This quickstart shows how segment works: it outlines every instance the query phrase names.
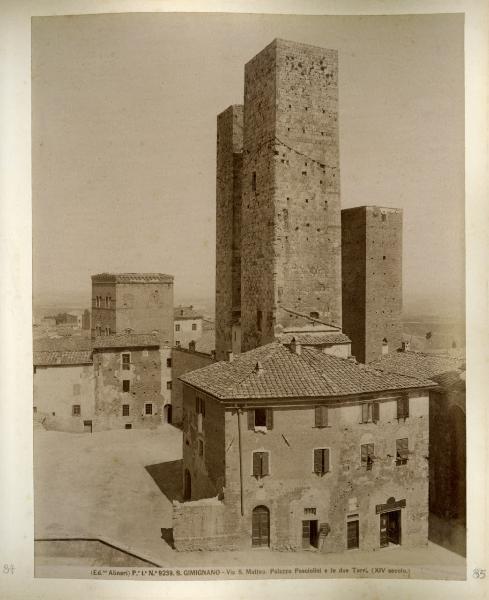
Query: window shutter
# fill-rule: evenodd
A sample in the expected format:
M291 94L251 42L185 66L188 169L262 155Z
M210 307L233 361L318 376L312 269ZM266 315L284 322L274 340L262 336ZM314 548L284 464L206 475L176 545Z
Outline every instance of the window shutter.
M316 406L315 409L315 426L317 427L321 427L322 423L321 408L323 407L319 406Z
M199 399L197 396L195 399L195 412L198 413L199 411Z
M368 418L369 406L367 403L363 403L365 404L362 404L362 422L364 423L368 422Z
M262 461L261 470L261 475L264 476L269 474L269 454L268 452L264 452L262 453L261 454Z
M255 412L253 409L249 409L247 413L248 423L248 428L249 430L253 430L254 428L255 416Z
M254 451L253 456L253 476L258 477L260 476L261 472L261 460L260 453Z
M330 468L330 456L329 449L327 448L323 450L323 472L325 473L329 472Z
M269 409L266 409L266 426L268 430L272 430L273 428L273 409Z
M408 456L408 438L404 438L397 441L398 443L398 451L402 459L406 459Z
M372 459L374 455L374 444L372 443L373 444L368 444L368 454Z
M372 405L372 419L374 422L378 422L379 420L379 402L374 402Z
M320 449L314 449L314 472L317 473L322 473L322 450Z
M367 462L368 450L368 445L364 444L362 445L361 446L361 461L362 463L366 463Z
M403 397L404 411L404 416L407 417L409 416L409 396L405 396Z
M202 413L203 417L205 417L205 399L202 399L201 401Z
M328 423L328 407L323 405L321 408L322 408L322 425L323 427L327 427Z

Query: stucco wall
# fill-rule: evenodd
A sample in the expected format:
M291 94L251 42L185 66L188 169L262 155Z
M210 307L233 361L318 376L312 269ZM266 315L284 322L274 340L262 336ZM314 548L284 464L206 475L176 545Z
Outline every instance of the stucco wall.
M180 376L188 372L207 366L213 362L213 357L209 354L202 353L174 347L172 350L172 380L171 401L173 409L173 424L181 426L183 414L183 384L179 379Z
M330 407L327 428L314 427L314 407L293 407L274 410L274 428L265 432L248 430L246 410L241 415L241 433L243 484L243 504L241 513L238 417L236 410L225 410L225 456L226 466L224 494L226 532L229 536L228 543L235 547L250 547L252 510L262 504L270 510L270 547L277 549L299 549L302 544L302 520L314 518L330 527L330 533L322 539L320 550L324 552L339 552L346 549L346 523L348 515L357 513L360 524L360 550L380 549L380 518L375 505L386 504L388 499L405 500L406 506L401 509L401 544L408 547L427 544L428 524L428 396L411 396L410 401L410 417L397 420L397 403L391 399L381 400L379 423L361 423L361 403ZM252 451L269 451L270 475L257 479L252 474ZM322 476L313 472L313 448L330 448L330 471ZM406 465L396 465L396 439L409 439L409 457ZM367 470L361 462L361 444L373 443L375 456L372 470ZM306 516L306 509L315 508L316 517Z
M49 429L77 432L84 432L83 420L93 420L95 412L94 375L93 365L86 365L52 366L44 367L36 366L34 376L33 405L36 409L34 416L36 420L43 422L44 426ZM81 414L77 417L73 415L73 405L80 405Z

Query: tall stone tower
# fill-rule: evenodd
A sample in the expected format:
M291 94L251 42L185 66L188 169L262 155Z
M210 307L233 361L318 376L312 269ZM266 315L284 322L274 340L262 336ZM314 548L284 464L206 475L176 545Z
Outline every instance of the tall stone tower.
M234 105L222 112L217 119L216 209L216 360L224 360L230 352L240 351L239 323L240 319L241 289L241 192L243 133L243 105Z
M173 344L173 276L159 273L103 273L92 276L92 308L91 331L92 337L103 335L119 334L129 330L135 333L148 333L157 332L162 343Z
M244 122L241 233L241 319L242 351L248 350L271 341L276 333L292 323L292 313L277 309L282 307L318 318L331 324L341 326L341 243L338 111L338 59L336 51L276 39L245 66Z
M367 363L380 359L382 355L395 350L401 346L402 330L401 316L402 310L402 209L363 206L344 210L341 214L342 228L342 278L343 310L343 330L352 340L352 353L360 362Z

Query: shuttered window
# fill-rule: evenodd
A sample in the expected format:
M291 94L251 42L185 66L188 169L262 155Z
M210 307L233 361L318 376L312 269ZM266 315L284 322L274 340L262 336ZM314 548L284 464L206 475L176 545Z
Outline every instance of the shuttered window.
M269 408L258 408L249 410L247 415L248 423L248 429L253 430L257 427L265 427L269 430L273 430L273 409Z
M269 452L253 452L253 476L259 478L269 475Z
M328 407L324 405L320 405L315 407L315 427L324 427L328 426Z
M404 438L396 440L396 465L403 465L407 463L408 455L408 438Z
M319 474L324 474L330 471L329 449L328 448L319 448L314 450L314 473Z
M364 403L363 405L362 403L362 421L363 423L367 423L369 419L369 405L368 403Z
M365 444L361 445L361 460L362 466L368 470L372 469L374 454L374 443L370 444Z
M379 402L366 402L362 404L362 423L366 423L371 422L377 423L379 421L379 417L380 411Z
M397 418L405 418L409 417L409 396L403 396L397 399Z
M372 421L375 423L379 421L379 411L380 413L379 406L379 402L373 402L372 405Z

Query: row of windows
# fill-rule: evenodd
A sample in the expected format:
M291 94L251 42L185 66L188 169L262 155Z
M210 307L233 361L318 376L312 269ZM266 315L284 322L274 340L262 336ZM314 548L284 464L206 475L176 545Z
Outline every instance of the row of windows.
M95 326L96 335L99 336L103 336L101 335L108 336L112 334L112 331L110 327Z
M129 380L126 379L122 380L122 391L125 392L130 392L131 390L131 381ZM171 391L172 387L172 381L167 381L166 384L166 389Z
M100 308L104 307L106 308L110 308L112 303L112 299L111 296L106 296L105 298L101 296L96 296L94 299L94 304L96 308Z
M252 466L253 476L257 478L262 478L270 474L270 451L255 451L252 455ZM315 448L313 451L313 472L319 475L323 475L331 471L330 458L330 448ZM360 465L367 470L371 470L375 459L377 458L374 453L374 443L370 444L362 444L360 447ZM408 446L408 438L396 439L396 450L395 461L397 466L404 465L407 463L409 453Z
M177 331L177 332L181 330L181 325L179 324L175 324L175 331ZM197 325L196 323L192 323L191 328L194 331L198 330L197 329Z
M144 406L144 415L153 415L153 403L146 403ZM76 404L72 406L72 416L81 416L81 405ZM122 404L122 416L130 416L130 404ZM37 412L37 407L34 407L34 412Z
M252 430L262 428L269 430L273 429L273 410L269 408L258 408L256 409L248 410L248 429ZM376 423L380 420L380 402L366 402L361 404L361 423L367 423L371 422ZM314 427L328 427L328 414L329 408L325 405L317 405L314 411ZM397 399L397 419L409 417L409 396L404 396Z

